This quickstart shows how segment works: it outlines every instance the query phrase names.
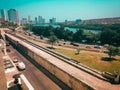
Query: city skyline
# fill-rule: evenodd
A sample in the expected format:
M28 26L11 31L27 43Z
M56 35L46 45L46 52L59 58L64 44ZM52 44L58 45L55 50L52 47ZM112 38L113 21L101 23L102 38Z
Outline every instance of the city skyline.
M28 18L26 17L31 16L33 21L35 17L41 16L46 19L47 23L51 18L56 18L58 22L59 21L65 21L67 18L67 20L86 19L106 18L113 17L120 17L120 11L119 13L120 4L120 0L63 0L65 1L61 0L60 1L56 0L24 0L26 1L22 0L16 2L15 0L10 1L8 0L4 0L6 1L1 1L0 6L1 10L2 8L5 9L7 11L12 8L17 9L19 13L20 19L24 18Z

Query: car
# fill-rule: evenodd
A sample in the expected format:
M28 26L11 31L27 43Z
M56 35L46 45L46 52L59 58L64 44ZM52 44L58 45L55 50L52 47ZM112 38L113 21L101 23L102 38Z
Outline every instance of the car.
M15 78L14 80L14 84L19 84L21 87L22 83L21 85L21 79L19 78Z
M10 52L10 49L5 50L8 52Z
M97 45L95 45L94 48L101 49L101 46Z
M10 44L7 40L6 42L6 46L9 46Z
M18 69L23 70L26 68L25 64L22 62L18 62L17 65Z
M79 46L79 44L71 42L70 44L74 46Z
M14 58L13 62L16 63L18 62L18 59L16 58Z
M86 48L91 49L91 46L86 46Z

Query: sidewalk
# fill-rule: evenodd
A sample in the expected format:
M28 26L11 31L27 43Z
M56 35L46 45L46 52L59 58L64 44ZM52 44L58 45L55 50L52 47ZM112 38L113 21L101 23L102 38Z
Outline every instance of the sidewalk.
M7 81L5 76L4 67L4 60L2 58L2 52L0 50L0 88L2 88L2 90L7 90L7 86L6 81Z

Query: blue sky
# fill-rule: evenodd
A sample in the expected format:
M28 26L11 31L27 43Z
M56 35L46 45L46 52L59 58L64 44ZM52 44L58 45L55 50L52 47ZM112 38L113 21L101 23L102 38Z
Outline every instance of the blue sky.
M3 8L7 10L12 8L17 9L19 13L19 18L28 17L28 15L32 16L33 21L35 19L33 18L39 16L43 16L46 20L47 22L50 18L54 17L58 20L56 21L64 21L65 19L70 20L74 20L79 18L84 19L102 18L113 17L120 17L120 0L0 0L0 8Z

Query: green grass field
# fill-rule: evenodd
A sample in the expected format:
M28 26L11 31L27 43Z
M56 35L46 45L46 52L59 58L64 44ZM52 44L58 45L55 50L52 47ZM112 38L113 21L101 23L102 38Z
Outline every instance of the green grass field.
M101 71L106 71L112 73L116 70L119 70L120 68L120 56L116 56L115 59L115 60L108 61L106 60L102 60L102 58L106 58L109 56L107 54L95 52L85 51L81 50L80 53L81 54L75 55L76 50L75 52L75 50L70 50L58 48L57 48L54 50L65 55L71 57L71 58L76 60L83 64L95 69Z

